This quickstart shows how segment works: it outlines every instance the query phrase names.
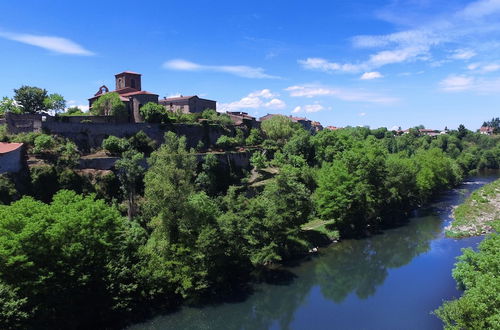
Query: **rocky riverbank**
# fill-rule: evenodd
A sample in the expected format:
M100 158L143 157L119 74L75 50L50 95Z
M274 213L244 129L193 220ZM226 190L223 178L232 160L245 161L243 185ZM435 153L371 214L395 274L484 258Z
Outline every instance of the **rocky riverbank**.
M500 178L495 181L486 185L469 196L464 203L455 208L453 215L454 220L446 229L446 235L449 237L465 237L485 234L493 231L492 222L496 220L500 220Z

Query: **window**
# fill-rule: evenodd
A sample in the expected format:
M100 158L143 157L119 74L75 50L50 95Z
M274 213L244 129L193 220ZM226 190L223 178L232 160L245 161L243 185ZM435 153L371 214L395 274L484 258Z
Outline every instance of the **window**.
M131 88L136 88L135 79L132 78L131 81Z

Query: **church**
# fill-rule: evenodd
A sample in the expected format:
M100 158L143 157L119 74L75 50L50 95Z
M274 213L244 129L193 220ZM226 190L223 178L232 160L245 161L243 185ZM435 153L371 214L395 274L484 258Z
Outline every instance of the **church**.
M93 103L101 96L112 91L118 93L121 101L125 103L129 114L128 121L132 123L139 123L144 121L140 114L139 109L144 105L149 102L160 104L164 106L171 111L179 111L185 113L200 113L207 109L211 109L216 110L216 101L199 98L197 95L189 96L182 96L169 98L165 98L159 101L158 95L147 91L142 91L141 78L141 74L129 71L125 71L115 75L115 90L110 91L108 87L104 85L100 87L97 93L93 97L89 98L89 107L91 108Z
M143 120L140 114L139 109L145 104L149 102L158 103L158 95L147 91L143 91L141 85L141 74L129 71L125 71L115 75L115 90L109 91L108 87L104 85L100 87L97 93L93 97L89 98L89 108L101 96L109 92L115 92L119 94L121 101L125 103L129 114L129 121L134 123L143 122Z

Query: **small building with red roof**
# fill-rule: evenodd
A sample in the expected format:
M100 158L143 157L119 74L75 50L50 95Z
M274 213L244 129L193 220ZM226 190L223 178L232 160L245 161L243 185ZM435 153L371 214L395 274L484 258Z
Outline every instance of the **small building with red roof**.
M0 142L0 173L17 173L22 169L23 165L23 143L12 143Z
M489 126L482 126L479 131L481 135L482 134L487 135L492 135L494 132L494 128Z

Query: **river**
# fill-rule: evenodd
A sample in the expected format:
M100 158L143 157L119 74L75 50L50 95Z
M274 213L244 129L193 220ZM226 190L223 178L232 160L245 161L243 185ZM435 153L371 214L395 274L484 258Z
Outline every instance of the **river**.
M256 284L254 293L241 302L212 305L199 308L183 307L177 312L160 316L129 328L134 330L145 329L382 329L442 329L442 322L430 313L445 300L460 296L450 272L463 247L476 247L483 237L452 239L444 237L444 228L451 220L452 207L461 203L471 192L496 178L496 174L470 178L459 187L444 194L432 205L417 210L407 225L386 231L370 238L355 240L348 240L320 249L319 254L297 266L283 269L291 280L276 284Z

